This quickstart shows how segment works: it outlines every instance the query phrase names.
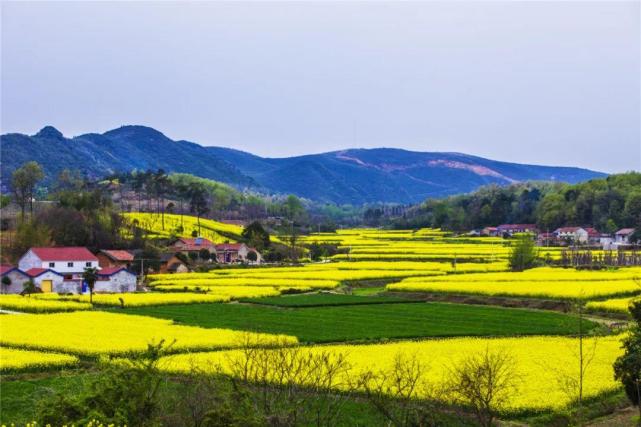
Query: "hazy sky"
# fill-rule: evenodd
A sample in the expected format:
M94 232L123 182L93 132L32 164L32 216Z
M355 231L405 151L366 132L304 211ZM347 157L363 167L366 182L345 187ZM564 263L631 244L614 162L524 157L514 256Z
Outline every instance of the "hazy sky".
M152 126L172 138L231 147L274 157L358 147L396 147L425 151L457 151L513 162L578 166L611 172L641 169L641 2L514 1L396 2L10 2L2 1L1 131L31 133L50 123L69 136L107 130L127 123Z

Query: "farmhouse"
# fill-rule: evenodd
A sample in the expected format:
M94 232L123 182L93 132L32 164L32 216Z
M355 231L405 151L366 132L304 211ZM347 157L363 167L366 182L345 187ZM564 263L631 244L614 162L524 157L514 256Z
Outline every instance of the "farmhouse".
M189 271L189 267L186 262L176 255L178 253L163 253L160 257L160 273L183 273Z
M589 234L587 230L581 227L563 227L556 229L553 233L557 238L557 239L571 242L572 243L587 243L589 238Z
M496 227L496 235L500 236L505 235L510 235L521 233L532 233L536 234L538 231L535 224L502 224Z
M101 250L96 256L99 261L99 266L102 268L115 267L119 267L130 268L134 260L134 255L126 250Z
M100 270L97 275L98 279L94 286L94 292L134 292L136 289L136 275L123 267L108 267Z
M9 265L0 265L0 290L2 294L18 294L22 292L24 288L24 284L29 280L29 276L24 272L16 267Z
M201 237L194 238L180 238L169 248L175 252L181 252L187 254L190 252L198 252L203 249L207 249L211 253L215 252L215 247L214 243L205 238Z
M226 264L230 263L245 262L249 262L259 264L262 262L262 256L256 249L248 247L245 243L227 243L215 245L215 250L217 262Z
M631 240L630 239L635 230L632 228L623 228L625 229L621 229L615 233L615 242L621 244L630 244Z
M28 250L20 259L18 263L18 267L25 272L33 268L50 269L56 272L63 275L65 280L81 280L85 268L99 268L99 260L86 247L35 247Z

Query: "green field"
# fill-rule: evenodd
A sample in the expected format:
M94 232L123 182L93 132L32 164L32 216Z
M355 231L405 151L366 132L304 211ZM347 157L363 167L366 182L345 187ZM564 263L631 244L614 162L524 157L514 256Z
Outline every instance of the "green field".
M260 298L251 298L243 299L242 302L265 305L279 306L284 307L316 307L327 306L350 305L384 304L395 303L421 302L419 300L415 300L393 296L364 296L340 294L320 293L314 294L290 295Z
M294 335L304 342L332 342L406 338L462 336L554 335L575 333L579 322L574 318L560 313L530 310L443 303L393 303L388 304L348 305L301 308L288 308L276 306L241 304L205 304L131 308L120 312L171 319L182 324ZM585 328L593 328L597 324L585 321Z

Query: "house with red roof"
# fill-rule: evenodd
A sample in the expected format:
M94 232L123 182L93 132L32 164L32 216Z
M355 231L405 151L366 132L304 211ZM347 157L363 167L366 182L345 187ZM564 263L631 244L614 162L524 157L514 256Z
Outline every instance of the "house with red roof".
M215 249L216 259L218 263L228 264L231 263L245 263L260 264L262 261L262 256L256 249L249 247L243 243L226 243L224 244L219 244L215 245ZM255 260L251 259L255 257Z
M100 250L96 256L98 259L100 268L114 267L118 267L131 268L134 260L134 255L128 251L124 250Z
M215 244L209 240L205 238L201 237L197 237L193 238L180 238L169 248L175 252L182 252L186 254L190 252L198 252L203 249L206 249L212 253L215 251Z
M615 234L615 239L616 243L621 244L630 244L631 240L630 239L635 230L634 228L625 228L618 230Z
M496 227L496 235L501 236L506 235L510 235L522 233L528 233L537 234L538 232L536 224L502 224Z
M136 275L124 267L107 267L102 269L97 273L98 279L94 286L94 292L134 292L136 289Z
M41 268L50 269L56 272L64 275L66 279L71 279L83 273L86 268L99 268L99 260L94 254L85 247L33 247L22 256L18 262L18 266L21 270L26 271L32 268Z

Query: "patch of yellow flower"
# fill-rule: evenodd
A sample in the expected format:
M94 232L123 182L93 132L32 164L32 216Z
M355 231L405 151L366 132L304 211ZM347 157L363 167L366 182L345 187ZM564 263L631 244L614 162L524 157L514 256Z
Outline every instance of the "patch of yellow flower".
M629 313L629 308L632 302L637 300L641 297L635 296L636 297L608 299L601 301L591 301L586 304L586 308L590 310L596 311L600 311L622 313Z
M142 316L95 311L80 311L69 313L9 315L0 316L0 345L32 349L39 349L94 356L98 355L119 354L144 351L148 343L163 340L167 343L175 342L171 348L175 351L198 350L210 350L235 347L240 342L243 332L226 329L205 328L177 325L168 320ZM295 337L261 334L266 343L278 339L293 343L298 342Z
M351 368L344 375L357 377L369 370L389 372L397 355L414 356L427 366L426 379L436 388L443 386L448 371L467 356L487 350L505 353L514 361L513 371L518 390L510 401L506 411L559 409L570 403L576 396L576 390L565 386L578 379L580 363L578 357L579 342L577 338L555 337L525 337L521 338L461 338L365 345L339 345L304 347L307 352L327 352L345 355ZM613 378L613 362L622 353L620 337L610 336L599 338L585 338L584 343L584 354L592 360L585 370L583 396L588 397L616 389L620 386ZM188 372L195 368L206 371L232 372L230 365L243 355L239 350L166 356L162 361L163 369L174 372ZM337 378L336 383L347 383Z
M55 294L42 294L53 296L42 298L38 297L36 293L31 296L11 295L0 295L0 309L14 311L34 313L41 313L64 312L80 310L87 310L92 308L91 304L73 301L62 300Z
M13 372L17 371L37 369L37 370L58 367L67 367L77 364L79 360L76 356L55 353L0 347L0 372Z

